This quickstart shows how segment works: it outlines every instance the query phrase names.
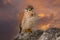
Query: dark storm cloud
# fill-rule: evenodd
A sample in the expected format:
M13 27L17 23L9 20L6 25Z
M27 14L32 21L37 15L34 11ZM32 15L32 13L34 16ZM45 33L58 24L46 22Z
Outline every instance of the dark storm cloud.
M19 31L18 24L18 15L19 9L18 11L17 7L16 7L11 3L13 2L8 2L7 0L3 0L3 1L0 0L0 4L1 2L0 7L0 40L11 40L17 35ZM5 3L4 4L4 2L5 2Z

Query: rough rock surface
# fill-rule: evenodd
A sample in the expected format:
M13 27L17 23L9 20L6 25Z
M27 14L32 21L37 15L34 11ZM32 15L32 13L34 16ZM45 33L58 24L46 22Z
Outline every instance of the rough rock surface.
M51 28L49 29L42 34L42 36L37 40L60 40L60 29L56 28Z
M51 28L49 29L48 30L44 32L39 30L31 32L32 33L26 33L20 34L18 39L15 40L60 40L60 29L56 28Z
M43 31L38 30L30 33L28 33L20 34L19 36L19 40L36 40L42 35Z

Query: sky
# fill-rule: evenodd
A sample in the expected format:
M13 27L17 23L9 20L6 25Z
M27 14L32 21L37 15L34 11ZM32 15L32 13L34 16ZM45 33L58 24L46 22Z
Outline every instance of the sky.
M19 32L19 30L18 23L19 25L18 18L18 14L19 10L14 6L6 0L2 0L4 1L0 0L0 40L12 40L16 37Z
M16 22L18 22L17 18L18 19L17 17L19 12L20 14L19 13L20 23L23 15L24 10L28 5L32 5L34 7L34 11L37 13L40 18L38 22L37 29L42 29L40 30L44 29L45 30L49 28L50 27L60 27L60 0L4 0L3 4L4 2L4 6L1 1L1 0L0 1L0 36L1 34L0 39L3 40L5 39L8 40L12 38L13 35L13 37L18 34L18 27L15 27L19 24ZM14 31L14 35L12 34ZM8 39L6 39L7 37ZM11 28L12 28L12 29L11 30ZM13 31L12 32L12 30L13 30ZM9 33L10 33L11 34L9 34ZM7 36L6 37L6 35L7 35ZM9 35L9 38L8 37Z
M40 19L38 24L37 27L37 28L41 29L39 28L46 30L46 26L48 30L49 27L55 27L59 28L60 27L59 23L60 25L60 15L59 17L60 13L60 0L20 0L20 1L19 5L21 5L17 7L20 8L20 12L24 11L24 8L28 6L28 5L32 5L34 7L34 11L38 14L39 17L40 15Z

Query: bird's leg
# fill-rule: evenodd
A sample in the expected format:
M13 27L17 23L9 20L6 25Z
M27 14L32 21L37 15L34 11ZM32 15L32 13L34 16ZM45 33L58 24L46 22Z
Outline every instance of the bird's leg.
M25 29L25 32L31 32L33 31L29 28L30 29Z

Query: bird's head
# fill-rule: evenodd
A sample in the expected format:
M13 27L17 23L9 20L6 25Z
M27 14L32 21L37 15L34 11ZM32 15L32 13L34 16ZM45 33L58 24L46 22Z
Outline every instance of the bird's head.
M25 15L27 15L31 17L33 17L34 13L34 12L33 8L34 10L33 6L29 5L28 5L26 9L25 7Z
M26 9L28 11L32 11L34 9L33 6L29 5Z

